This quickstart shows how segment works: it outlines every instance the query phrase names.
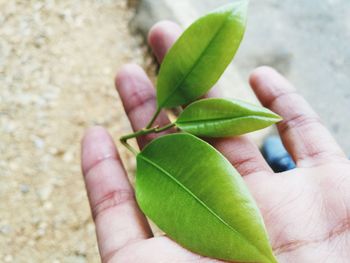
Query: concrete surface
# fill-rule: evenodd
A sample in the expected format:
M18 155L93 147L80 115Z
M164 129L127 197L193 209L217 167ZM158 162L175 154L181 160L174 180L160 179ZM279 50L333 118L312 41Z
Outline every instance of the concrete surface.
M251 0L246 36L234 61L234 67L225 72L224 85L229 91L247 98L251 96L246 87L246 81L251 70L260 65L270 65L276 68L288 78L308 100L320 115L347 153L350 154L350 125L348 118L347 111L350 107L350 50L348 46L350 42L350 0L305 0ZM155 22L162 19L169 19L177 21L185 27L202 14L232 0L204 0L200 1L192 0L166 0L160 1L142 0L139 5L137 15L133 24L144 33L148 31L149 27Z

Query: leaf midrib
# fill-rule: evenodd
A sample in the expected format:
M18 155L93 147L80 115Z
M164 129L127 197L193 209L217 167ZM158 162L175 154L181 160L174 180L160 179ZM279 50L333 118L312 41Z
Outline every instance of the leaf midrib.
M249 242L245 236L244 236L230 225L215 212L209 207L197 196L192 192L185 186L168 172L164 169L146 157L141 154L137 155L146 162L148 163L166 175L184 190L201 205L206 209L216 218L221 222L228 228L235 233L238 237L242 239L253 248L259 252L262 255L268 259L269 259L258 247L254 246Z
M158 106L158 108L162 108L175 93L177 90L187 78L194 70L202 59L204 55L208 49L211 45L214 40L215 40L222 29L222 28L227 22L230 14L229 11L224 20L220 25L218 29L208 43L204 49L203 49L195 63L191 66L190 70L185 74L175 87L168 97L162 104Z
M275 118L271 116L271 117L255 115L248 115L246 116L240 117L234 118L236 117L226 117L220 118L204 119L190 120L180 121L176 121L177 124L184 124L206 122L217 122L224 121L239 120L251 118L256 118L260 119L264 118L266 120L271 120L273 121L278 119L277 117Z

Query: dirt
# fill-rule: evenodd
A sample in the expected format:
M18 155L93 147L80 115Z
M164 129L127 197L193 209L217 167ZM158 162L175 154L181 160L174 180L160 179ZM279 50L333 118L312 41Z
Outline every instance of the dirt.
M152 60L141 45L141 40L129 31L128 23L133 15L133 10L129 8L125 0L81 1L55 0L37 1L0 1L0 171L0 262L99 262L94 229L80 169L80 140L86 128L96 124L106 126L115 139L130 129L114 87L113 80L116 70L125 62L136 62L146 68L151 68ZM130 160L126 163L128 171L132 171L134 163ZM125 161L130 157L120 146Z

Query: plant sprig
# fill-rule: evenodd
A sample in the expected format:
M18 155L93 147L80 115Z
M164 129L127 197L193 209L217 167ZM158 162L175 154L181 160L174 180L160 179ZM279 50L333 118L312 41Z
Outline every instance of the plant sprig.
M210 145L196 136L211 137L230 137L261 129L280 121L281 117L266 108L241 101L215 98L196 100L205 94L218 80L234 56L244 35L248 1L241 0L223 7L198 19L183 33L166 55L160 69L157 82L157 109L145 128L121 137L120 141L137 157L136 190L136 199L142 211L170 237L188 249L204 256L238 262L255 262L268 263L277 262L271 249L262 217L253 199L239 174L223 155ZM149 134L162 132L175 127L184 132L157 137L139 153L129 144L127 140ZM153 125L162 109L178 107L185 104L189 104L179 115L175 121L161 127Z
M135 138L149 134L154 133L159 133L169 129L175 126L175 123L170 123L162 127L156 126L152 128L147 128L148 126L145 128L133 133L120 137L120 142L135 155L139 154L138 153L131 145L127 143L128 140L134 138ZM156 117L159 114L155 114Z

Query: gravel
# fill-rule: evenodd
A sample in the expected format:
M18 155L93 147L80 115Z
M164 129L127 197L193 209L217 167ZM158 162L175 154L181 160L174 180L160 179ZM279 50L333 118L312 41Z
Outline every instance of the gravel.
M79 159L80 141L84 131L89 126L97 124L107 127L115 139L130 129L115 91L113 81L115 71L125 62L136 62L147 68L151 68L152 59L147 56L139 38L129 32L128 23L134 12L128 8L126 0L81 1L55 0L37 1L0 1L0 156L0 262L99 262L94 230L80 169ZM130 156L121 148L122 155L127 160ZM126 162L128 170L132 172L132 162Z

